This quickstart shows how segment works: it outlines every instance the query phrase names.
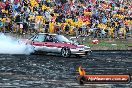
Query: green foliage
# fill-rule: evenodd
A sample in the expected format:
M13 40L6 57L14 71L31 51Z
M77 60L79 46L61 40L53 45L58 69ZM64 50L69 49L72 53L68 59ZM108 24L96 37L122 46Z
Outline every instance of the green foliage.
M105 40L101 40L98 44L94 44L90 42L91 43L84 42L84 44L90 46L92 50L94 48L95 49L96 48L98 50L105 50L106 47L106 51L108 49L109 50L127 50L128 46L132 46L132 44L131 43L127 43L127 45L125 42L117 41L110 42Z

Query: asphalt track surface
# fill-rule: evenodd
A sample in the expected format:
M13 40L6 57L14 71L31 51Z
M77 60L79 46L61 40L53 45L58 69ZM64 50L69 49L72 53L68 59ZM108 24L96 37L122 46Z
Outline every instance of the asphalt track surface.
M128 74L132 75L132 51L93 51L91 55L87 58L77 58L73 57L69 58L64 58L58 55L51 55L53 54L45 55L0 55L0 88L132 88L132 84L131 82L128 84L91 84L79 85L76 80L75 78L78 73L77 69L80 65L86 69L87 74Z

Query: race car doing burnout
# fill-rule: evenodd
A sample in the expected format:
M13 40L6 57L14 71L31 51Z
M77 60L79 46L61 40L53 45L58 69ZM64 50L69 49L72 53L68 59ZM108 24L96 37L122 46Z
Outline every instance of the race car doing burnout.
M79 57L88 55L91 51L90 47L84 45L80 45L76 43L75 43L62 35L55 34L45 33L38 33L40 34L36 34L34 35L30 38L26 40L26 43L31 44L34 48L35 52L39 52L50 53L58 53L62 55L64 57L70 57L71 55L75 55Z

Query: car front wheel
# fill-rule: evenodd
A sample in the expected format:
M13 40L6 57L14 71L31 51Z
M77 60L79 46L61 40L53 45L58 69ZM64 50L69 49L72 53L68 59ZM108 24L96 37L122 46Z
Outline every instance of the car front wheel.
M68 48L62 48L61 53L62 56L65 57L70 57L71 53L70 49Z

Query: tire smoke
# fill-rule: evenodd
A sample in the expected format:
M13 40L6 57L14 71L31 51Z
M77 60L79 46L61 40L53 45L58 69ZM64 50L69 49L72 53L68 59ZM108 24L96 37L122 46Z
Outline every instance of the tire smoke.
M19 40L10 36L7 36L2 33L0 35L0 54L24 54L28 55L33 52L34 52L34 50L32 46L31 45L27 45L23 43L20 43Z

